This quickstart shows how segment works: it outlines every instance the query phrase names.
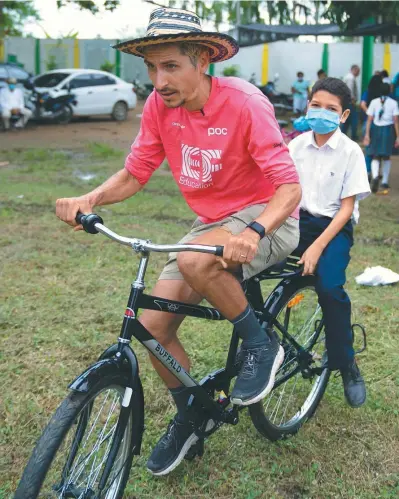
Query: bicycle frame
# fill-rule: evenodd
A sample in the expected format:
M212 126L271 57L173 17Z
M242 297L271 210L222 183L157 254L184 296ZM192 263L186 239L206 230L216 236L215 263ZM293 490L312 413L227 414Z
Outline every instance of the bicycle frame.
M144 398L138 371L138 361L129 343L133 337L138 341L192 393L189 404L193 417L198 409L205 411L208 419L212 418L216 424L212 430L206 432L204 426L199 425L196 434L202 439L217 430L222 423L238 424L238 411L244 407L235 406L227 409L229 397L214 400L214 391L229 393L230 380L238 374L238 368L235 364L239 340L237 330L233 329L225 368L219 369L197 382L180 364L151 334L136 318L139 308L177 314L211 320L226 320L216 308L190 304L149 295L144 293L145 285L144 279L149 259L149 251L140 250L133 243L133 251L139 252L141 257L136 277L132 285L117 345L113 345L103 352L98 362L85 371L69 385L70 389L86 393L96 384L100 383L103 376L108 372L115 372L115 369L126 374L129 381L126 388L116 429L107 459L99 483L100 491L105 487L126 428L133 403L138 403L142 409L142 413L133 431L135 444L132 449L133 455L139 455L144 427ZM273 325L278 328L286 341L292 344L299 354L309 355L273 316L269 309L272 310L273 292L265 308L260 287L260 281L266 279L284 279L279 286L284 286L288 279L300 275L301 268L289 261L283 268L272 271L268 270L243 284L248 299L258 316L262 317L270 331ZM114 239L116 234L105 227L97 225L105 235ZM118 236L120 243L132 246L131 240ZM192 405L194 400L196 404L195 411Z

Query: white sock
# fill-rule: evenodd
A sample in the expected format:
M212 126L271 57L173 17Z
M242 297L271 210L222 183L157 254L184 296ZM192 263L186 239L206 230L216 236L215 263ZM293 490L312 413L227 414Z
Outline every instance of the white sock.
M374 179L378 177L379 175L379 169L380 163L378 159L373 159L371 163L372 178Z
M391 166L391 161L390 159L388 160L383 160L383 176L382 183L384 184L388 184L389 177Z

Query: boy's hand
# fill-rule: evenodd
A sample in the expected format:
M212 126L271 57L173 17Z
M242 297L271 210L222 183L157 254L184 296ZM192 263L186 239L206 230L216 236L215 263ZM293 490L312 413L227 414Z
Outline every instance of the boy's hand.
M304 265L303 276L310 275L314 274L319 259L324 249L317 243L313 243L304 253L298 263Z
M365 136L363 142L363 143L365 146L369 146L370 144L370 136Z
M395 148L399 148L399 137L397 137L395 141L394 146Z

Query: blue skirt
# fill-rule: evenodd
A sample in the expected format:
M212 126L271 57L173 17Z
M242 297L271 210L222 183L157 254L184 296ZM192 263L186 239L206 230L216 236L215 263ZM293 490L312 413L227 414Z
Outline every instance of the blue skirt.
M367 147L366 152L367 155L377 157L389 157L392 155L395 139L395 130L394 125L381 126L377 126L372 124L370 132L370 145Z

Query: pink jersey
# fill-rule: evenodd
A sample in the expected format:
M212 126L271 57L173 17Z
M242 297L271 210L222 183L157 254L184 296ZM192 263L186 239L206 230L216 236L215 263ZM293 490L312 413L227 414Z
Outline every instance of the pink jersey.
M161 98L155 91L150 95L144 107L140 131L126 160L125 167L143 185L148 181L151 175L161 164L166 157L173 175L187 203L205 224L218 221L252 205L268 202L279 185L299 182L297 172L284 142L270 102L255 86L238 78L213 78L210 97L201 111L191 112L182 107L172 109L166 107ZM298 209L291 215L298 218Z

